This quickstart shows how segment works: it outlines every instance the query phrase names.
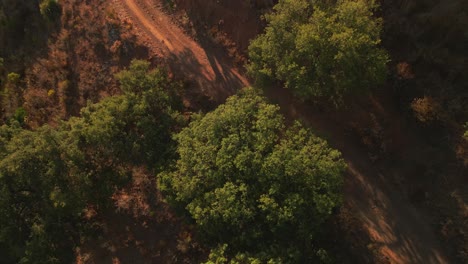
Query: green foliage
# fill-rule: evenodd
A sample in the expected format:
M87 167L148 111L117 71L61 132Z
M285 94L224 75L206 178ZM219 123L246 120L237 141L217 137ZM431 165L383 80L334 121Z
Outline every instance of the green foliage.
M279 264L283 262L279 259L274 259L262 260L262 258L254 257L249 254L243 253L237 253L233 258L229 258L226 252L228 247L227 243L222 245L218 246L212 250L210 252L207 262L204 264L222 264L226 263L233 264L260 264L264 263L269 264Z
M142 61L135 60L130 65L129 70L123 71L116 76L120 82L122 90L125 92L127 102L117 102L121 99L116 98L109 101L109 104L114 104L115 107L107 107L107 114L111 111L118 111L117 116L125 116L128 118L122 118L122 126L131 132L120 136L119 141L127 143L126 147L120 149L125 151L126 156L131 155L134 163L143 162L152 166L161 165L166 162L161 162L161 158L168 155L173 152L170 147L171 137L169 132L171 127L175 126L180 119L179 113L172 108L177 104L169 93L178 89L179 85L177 82L172 82L168 79L166 74L160 69L149 70L149 63ZM117 135L121 133L119 128L115 128L113 132L109 131L109 135L113 133ZM108 146L117 142L114 137ZM95 120L98 122L102 117L96 116ZM83 116L85 119L89 116L84 112ZM130 140L131 145L127 144Z
M40 12L43 18L46 19L51 22L56 21L60 18L61 14L61 7L57 0L42 0L39 6L40 10Z
M14 85L18 85L19 81L20 81L21 77L19 74L12 72L7 75L7 80L9 84Z
M147 164L151 168L163 164L171 147L170 130L174 124L173 117L177 115L168 104L168 96L164 89L170 89L172 85L161 71L149 71L148 67L139 68L139 78L152 78L156 76L159 81L138 90L138 95L132 92L119 96L105 99L100 103L90 105L83 109L80 117L73 118L63 123L56 129L45 126L35 131L22 130L18 121L12 118L11 125L0 127L0 253L2 260L8 263L71 263L73 259L73 251L87 227L82 215L85 208L90 204L102 209L111 205L109 197L126 183L131 176L128 168L133 165ZM125 83L125 76L120 80Z
M58 134L47 126L35 132L8 128L4 126L2 129L7 138L2 138L5 153L0 162L0 206L1 210L0 225L0 251L5 258L18 259L25 263L49 263L51 259L58 257L67 262L71 261L72 249L71 242L77 238L77 233L68 231L77 224L77 219L85 205L81 189L86 190L83 182L86 178L82 175L77 167L74 174L69 174L73 166L68 164L61 157L63 151L59 144L60 140Z
M161 188L167 191L169 200L183 205L194 220L203 236L214 245L229 244L231 257L233 252L242 252L266 260L272 258L284 258L285 262L293 260L304 260L311 250L315 232L335 207L340 205L341 197L342 175L345 165L339 152L328 147L325 141L315 136L307 129L297 123L287 129L277 106L269 104L253 90L249 88L232 97L214 111L203 116L196 116L194 121L177 135L179 159L173 172L160 174Z
M15 110L15 115L14 113L13 119L19 123L20 125L24 125L25 119L27 115L27 114L26 110L22 107L20 107Z
M274 13L265 16L268 23L265 33L261 35L251 42L249 49L250 63L247 69L260 85L271 80L277 80L282 82L286 88L290 88L299 98L322 97L329 98L338 104L342 99L343 95L364 91L383 82L386 75L386 64L388 57L385 51L379 47L382 20L373 17L372 10L373 5L364 0L339 0L336 5L326 4L318 4L312 5L312 0L281 0L274 8Z
M129 69L122 71L116 75L117 79L119 80L121 85L121 89L127 94L136 94L140 95L145 92L156 89L158 93L162 88L162 84L166 85L169 83L166 75L158 68L152 71L148 71L150 64L149 62L141 60L134 60L129 67ZM160 94L157 96L164 96L159 100L168 100L168 96L165 94Z

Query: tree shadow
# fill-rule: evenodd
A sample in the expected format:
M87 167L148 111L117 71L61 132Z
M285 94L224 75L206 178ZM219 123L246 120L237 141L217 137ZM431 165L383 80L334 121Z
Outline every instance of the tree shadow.
M167 60L173 74L179 78L187 81L189 85L190 93L193 96L197 94L203 95L207 100L217 104L224 102L226 98L236 93L237 91L245 86L244 82L239 74L234 73L234 68L225 60L221 54L213 54L211 50L202 47L206 54L208 61L208 65L202 65L191 49L186 48L181 52L168 56Z
M190 227L183 223L183 220L176 215L165 201L156 186L156 179L152 174L141 168L133 170L133 180L129 185L114 194L115 207L103 210L90 220L100 231L81 245L77 255L77 263L199 263L206 258L206 253L197 242Z

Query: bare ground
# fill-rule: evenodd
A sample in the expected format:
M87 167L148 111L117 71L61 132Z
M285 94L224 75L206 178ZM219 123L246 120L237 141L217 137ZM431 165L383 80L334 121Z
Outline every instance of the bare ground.
M220 102L240 88L250 85L247 79L233 65L224 55L222 48L216 47L207 43L198 43L186 35L183 30L175 25L170 18L161 9L162 4L158 1L144 0L113 0L114 5L120 13L122 18L131 21L136 30L137 34L140 38L157 56L161 56L170 66L172 72L179 77L191 81L200 92L214 101Z

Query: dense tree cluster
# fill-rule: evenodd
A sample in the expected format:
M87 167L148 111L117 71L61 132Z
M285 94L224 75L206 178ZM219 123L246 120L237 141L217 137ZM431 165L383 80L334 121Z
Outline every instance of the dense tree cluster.
M207 241L224 249L226 244L230 253L241 252L238 258L251 256L262 260L275 259L279 261L300 263L310 261L310 254L314 249L314 234L335 207L340 205L342 175L345 165L338 151L330 149L325 141L317 137L297 122L288 128L277 106L269 104L252 89L247 89L228 99L226 103L204 116L199 116L176 136L179 157L174 171L162 174L161 179L162 185L172 196L173 201L184 206Z
M206 116L196 115L190 126L177 135L179 157L175 170L161 174L161 182L165 184L168 197L184 205L213 249L210 259L218 259L225 255L232 260L300 260L314 250L313 237L317 228L330 214L332 209L340 204L341 173L345 168L338 152L327 147L326 143L297 123L287 128L277 106L269 104L251 88L229 99L226 104ZM82 217L88 207L106 208L109 204L109 197L131 178L131 166L145 165L150 169L163 168L175 154L170 132L179 124L179 114L172 109L176 103L167 91L177 90L177 83L171 82L160 69L149 71L149 63L135 60L128 69L116 75L121 84L122 95L107 98L100 102L83 108L79 117L74 117L54 128L47 125L32 131L21 128L19 120L14 118L0 128L0 252L6 262L37 263L60 263L72 261L74 249L87 234L90 227Z
M177 113L172 110L167 90L171 90L174 86L160 70L149 71L149 64L145 62L135 61L128 70L120 73L118 77L122 84L123 95L108 98L97 104L92 104L81 110L81 117L72 118L55 129L46 125L34 131L22 130L14 120L0 128L0 254L4 263L71 263L74 249L88 228L83 218L84 209L91 205L101 209L109 206L109 197L131 177L129 166L143 164L151 168L165 163L171 146L170 129L174 124Z
M290 88L299 98L304 99L315 97L331 98L335 103L339 102L344 95L363 92L384 81L386 74L386 65L388 57L385 51L379 47L380 42L381 20L373 17L372 5L366 0L346 1L339 0L336 5L320 4L321 1L301 0L281 0L274 8L274 13L265 16L268 23L265 33L254 39L249 47L250 63L248 67L249 72L259 84L263 84L267 81L276 80L281 81L286 88Z

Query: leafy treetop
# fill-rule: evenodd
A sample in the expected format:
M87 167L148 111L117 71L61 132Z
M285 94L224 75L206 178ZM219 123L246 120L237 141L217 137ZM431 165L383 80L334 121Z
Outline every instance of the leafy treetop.
M372 9L376 6L365 0L339 0L336 5L324 4L325 1L297 0L281 0L274 8L274 13L265 16L268 23L265 33L259 36L251 42L249 49L250 63L247 70L261 86L270 80L277 80L283 83L285 87L291 89L299 98L322 97L329 98L337 104L342 100L343 95L364 91L382 82L386 75L386 65L388 57L385 51L379 47L382 20L373 16Z
M315 232L331 213L332 209L340 204L341 197L342 175L345 165L338 151L329 148L325 141L315 136L307 129L297 123L287 128L277 106L269 104L252 89L247 88L238 95L232 97L214 111L203 116L196 116L194 121L176 136L179 157L174 171L161 174L162 189L169 193L169 199L184 206L196 223L200 231L209 243L222 245L227 244L232 252L243 252L262 259L282 258L287 259L303 258L312 247Z

